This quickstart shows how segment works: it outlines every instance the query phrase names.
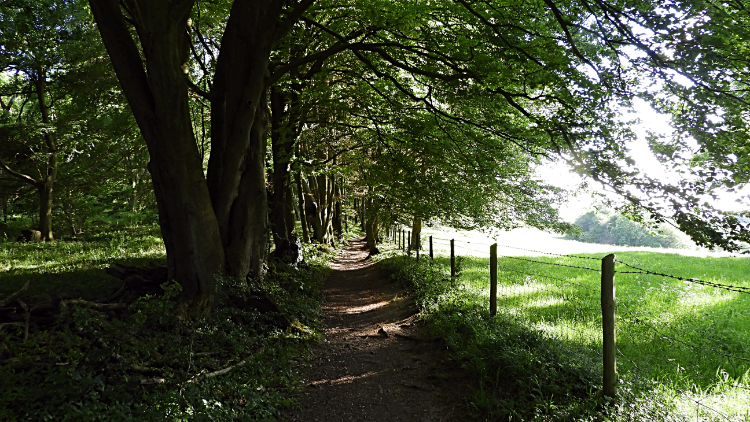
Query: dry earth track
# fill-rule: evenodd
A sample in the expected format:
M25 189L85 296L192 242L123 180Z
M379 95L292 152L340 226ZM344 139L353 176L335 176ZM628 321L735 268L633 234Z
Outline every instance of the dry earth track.
M333 270L324 287L325 303L324 340L314 348L306 373L306 381L299 398L300 408L283 415L286 421L458 421L471 420L466 414L467 395L469 391L469 381L461 369L449 366L445 359L445 347L441 340L428 341L422 336L423 328L416 319L416 308L412 299L406 296L403 288L382 271L374 267L363 239L353 239L332 264Z

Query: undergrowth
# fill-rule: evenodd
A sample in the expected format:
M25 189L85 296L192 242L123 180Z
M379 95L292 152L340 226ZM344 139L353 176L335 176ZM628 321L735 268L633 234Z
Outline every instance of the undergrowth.
M179 292L179 285L173 282L162 284L163 294L142 297L116 313L72 305L65 306L50 329L36 330L32 327L25 341L22 326L5 326L0 331L0 421L27 420L51 421L220 420L275 420L283 409L291 405L290 396L300 382L293 363L317 335L315 329L320 323L320 287L333 252L330 248L305 246L307 268L299 268L271 262L267 279L260 283L240 283L225 279L220 289L223 295L238 295L245 291L261 292L272 299L294 323L292 328L281 330L275 314L216 305L210 316L186 322L175 318L175 297ZM67 262L59 251L96 249L79 240L67 245L64 241L53 244L3 245L4 256L12 256L13 268L44 268L49 276L36 281L36 290L49 291L54 292L66 284L83 291L86 280L75 280L75 270L60 270L22 255L46 250L67 269L84 262L82 271L89 271L117 259L117 248L98 250L99 261L73 253ZM0 282L7 276L15 281L7 267L0 270ZM121 253L137 255L136 251L125 248ZM8 295L0 292L0 300ZM220 296L216 303L225 303Z
M393 256L381 262L402 282L408 286L416 297L432 337L443 338L450 352L448 356L474 375L476 382L470 407L476 420L548 421L700 421L727 420L747 421L745 394L737 385L749 385L750 379L743 369L714 370L710 386L702 379L691 379L679 361L688 357L673 344L661 342L661 349L656 346L642 355L628 349L621 349L648 364L644 367L631 368L632 363L618 355L622 367L616 400L612 403L601 395L601 352L597 352L601 329L596 316L597 302L588 303L580 291L556 291L534 277L517 277L500 272L499 308L497 316L491 317L487 308L489 260L474 258L459 259L460 274L457 280L450 280L448 261L444 258L416 260L401 256ZM660 360L665 368L677 366L677 372L664 370L654 377L647 371L658 369ZM647 332L634 332L643 341L657 343ZM726 412L730 406L740 407L725 418L714 411ZM650 300L663 306L664 302L641 294L640 303ZM703 353L695 361L712 364ZM709 334L711 340L723 335L716 331ZM572 298L568 311L561 306ZM626 289L618 297L628 298ZM629 345L624 336L621 348ZM648 257L639 254L641 261ZM626 318L622 324L631 324Z

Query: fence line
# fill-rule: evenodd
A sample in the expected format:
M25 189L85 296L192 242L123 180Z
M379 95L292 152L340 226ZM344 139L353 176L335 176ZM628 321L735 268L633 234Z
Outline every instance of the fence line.
M455 254L457 245L462 250L479 254L479 258L488 258L487 252L476 249L470 246L489 246L491 250L489 254L491 261L494 257L510 259L555 267L563 267L600 273L604 272L607 267L603 265L602 270L581 266L547 262L531 259L505 255L497 255L496 248L501 247L526 251L564 258L595 260L602 260L597 258L575 255L565 255L505 245L490 244L453 239L447 239L430 236L431 256L432 259L432 241L440 246L449 247L451 255L451 268L452 280L455 279L455 266L453 258ZM614 274L638 274L658 276L694 283L738 293L750 293L750 287L737 286L678 276L647 270L616 259L612 256L609 272L614 281ZM639 324L658 334L657 339L678 343L689 348L708 352L730 359L750 362L750 358L732 355L712 348L699 346L669 335L661 331L641 316L631 310L624 302L615 299L614 303L618 309L620 304L635 324ZM539 277L557 281L593 292L598 292L597 290L576 282L557 277L525 271L521 271L495 262L495 269L499 268L505 271L527 276ZM595 350L601 357L609 353L618 354L627 361L639 372L645 374L648 379L652 379L652 375L624 354L614 343L611 352L605 351L604 355ZM561 293L563 300L572 304L576 312L596 312L596 310ZM633 347L645 356L647 353L640 347L639 343L629 330L621 330L631 341ZM609 380L605 382L605 395L615 398L614 390L606 392L608 382L614 389L615 383L614 377L610 373ZM707 409L728 420L728 416L696 400L691 398L697 405ZM496 289L492 289L493 284L492 265L491 268L491 296L490 301L494 304L497 295ZM638 271L615 271L615 263L621 264ZM734 384L739 388L750 391L737 380ZM695 375L707 379L705 375L698 373ZM495 314L493 305L490 314ZM616 316L616 312L613 308L612 315ZM645 312L645 316L655 317ZM610 357L612 362L614 367L614 357ZM611 295L614 299L614 290Z
M750 287L726 285L697 279L671 275L655 272L643 269L621 261L617 260L615 261L626 266L641 271L639 272L622 272L625 273L646 274L653 275L685 281L693 283L726 290L741 293L750 293Z

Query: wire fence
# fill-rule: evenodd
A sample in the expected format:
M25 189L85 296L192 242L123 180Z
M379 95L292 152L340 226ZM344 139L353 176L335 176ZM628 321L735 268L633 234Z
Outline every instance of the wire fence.
M681 397L695 406L697 420L741 420L715 407L716 395L707 394L721 370L731 374L731 387L750 393L750 344L742 345L740 341L731 342L732 328L723 334L715 331L720 325L719 317L709 318L697 311L698 307L682 304L679 311L653 310L649 305L644 309L637 308L651 295L663 294L664 306L674 306L685 293L686 285L691 284L718 290L712 293L702 293L705 297L714 298L722 294L722 301L746 300L750 287L731 283L723 283L667 273L664 269L655 270L616 259L611 255L611 273L612 283L616 274L625 293L621 299L616 297L612 288L613 311L620 340L615 343L613 353L620 357L620 385L637 382L648 387L657 378L665 376L666 368L671 366L683 381ZM429 241L399 242L407 234L394 232L394 242L410 255L413 242L433 258L437 255L451 256L451 275L456 274L455 264L463 255L489 259L504 276L498 293L505 307L517 311L525 307L530 318L541 309L538 304L541 299L519 293L533 291L538 295L542 292L569 306L578 324L591 321L594 315L599 322L605 320L601 306L603 279L607 276L606 258L549 252L520 247L430 236ZM648 399L631 388L618 388L618 394L634 402ZM589 340L592 352L601 357L610 352L596 348L607 342L600 333L596 341ZM523 251L543 256L532 257L497 254L497 248ZM475 272L487 271L487 266L483 264L470 269ZM660 418L668 419L664 409L655 409ZM693 385L684 384L684 379L694 379ZM601 265L594 267L590 261L598 261ZM676 323L677 314L685 323ZM588 328L583 324L581 337ZM750 403L743 421L750 412ZM489 279L491 286L498 281ZM683 284L669 284L676 280ZM714 377L707 371L714 371ZM671 292L673 299L666 292Z

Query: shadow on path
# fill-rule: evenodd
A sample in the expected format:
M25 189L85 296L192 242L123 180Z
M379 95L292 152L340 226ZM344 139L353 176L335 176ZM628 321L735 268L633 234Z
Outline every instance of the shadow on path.
M332 422L345 421L455 421L470 420L465 414L464 405L469 383L459 369L447 367L444 362L443 343L439 341L421 341L420 336L421 327L416 322L416 308L412 299L406 296L403 288L380 270L374 267L363 239L353 239L331 266L333 270L324 287L325 338L314 350L306 375L307 381L301 392L300 408L285 415L283 420Z

